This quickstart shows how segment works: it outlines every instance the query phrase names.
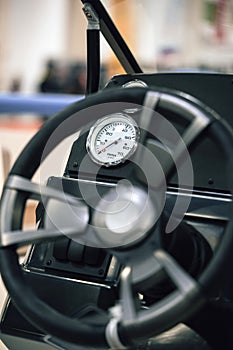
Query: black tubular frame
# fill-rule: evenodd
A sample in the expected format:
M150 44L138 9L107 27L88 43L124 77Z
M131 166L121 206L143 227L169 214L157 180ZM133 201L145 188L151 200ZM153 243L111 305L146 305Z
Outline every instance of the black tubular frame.
M87 77L86 90L86 94L90 94L98 91L99 87L100 77L100 47L99 36L99 32L100 31L96 30L87 29Z
M88 21L98 20L99 28L97 24L91 28L88 25L87 32L87 81L86 92L87 94L97 92L99 88L100 64L99 32L101 32L109 45L115 54L126 73L131 74L142 73L142 70L136 60L132 53L107 12L100 0L81 0L84 6L84 12Z

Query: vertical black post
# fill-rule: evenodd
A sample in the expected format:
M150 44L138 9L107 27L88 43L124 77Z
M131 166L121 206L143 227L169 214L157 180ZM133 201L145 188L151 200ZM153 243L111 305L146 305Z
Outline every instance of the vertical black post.
M100 41L99 43L100 37L99 32L100 31L96 30L87 29L87 76L86 93L89 94L98 91L99 86L100 74Z
M90 4L86 3L83 8L83 10L86 16L88 21L87 34L87 77L86 90L86 94L97 92L99 88L100 74L100 29L99 20L98 16Z

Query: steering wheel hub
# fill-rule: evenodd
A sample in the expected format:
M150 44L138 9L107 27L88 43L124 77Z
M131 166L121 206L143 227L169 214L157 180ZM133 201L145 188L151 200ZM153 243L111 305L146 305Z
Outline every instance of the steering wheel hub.
M148 232L154 225L157 219L153 204L147 192L143 189L130 184L124 181L118 183L118 185L101 198L94 212L93 219L93 223L95 230L98 234L99 238L104 245L104 247L109 247L114 248L118 247L122 248L131 245L133 245L146 236Z

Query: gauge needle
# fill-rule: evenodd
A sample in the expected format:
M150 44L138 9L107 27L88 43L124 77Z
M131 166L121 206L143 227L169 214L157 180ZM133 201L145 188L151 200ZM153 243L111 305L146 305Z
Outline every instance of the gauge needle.
M121 136L120 138L112 142L105 147L101 149L98 153L99 154L100 154L106 150L108 148L114 144L117 145L115 144L119 144L117 143L121 140Z

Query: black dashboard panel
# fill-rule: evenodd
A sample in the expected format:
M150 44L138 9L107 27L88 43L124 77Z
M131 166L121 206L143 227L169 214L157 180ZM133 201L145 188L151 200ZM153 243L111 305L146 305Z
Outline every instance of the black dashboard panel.
M124 87L124 85L130 82L136 82L141 81L145 83L150 87L166 89L176 91L180 93L189 95L193 98L197 99L215 111L233 127L233 119L232 115L233 107L233 75L229 75L213 73L180 73L168 73L146 74L124 75L114 76L105 88L109 88ZM225 159L222 158L222 154L215 144L206 133L200 142L195 145L195 149L191 150L191 155L194 171L194 183L196 188L204 188L210 190L230 190L224 175L227 171L227 165ZM170 182L176 184L178 179L174 176Z
M233 119L232 115L233 105L233 75L229 74L207 73L187 73L184 72L180 73L161 73L151 74L119 75L113 77L106 86L107 88L114 87L120 87L131 81L138 80L145 82L148 86L155 87L161 87L179 91L189 94L214 109L218 114L229 122L233 127Z

